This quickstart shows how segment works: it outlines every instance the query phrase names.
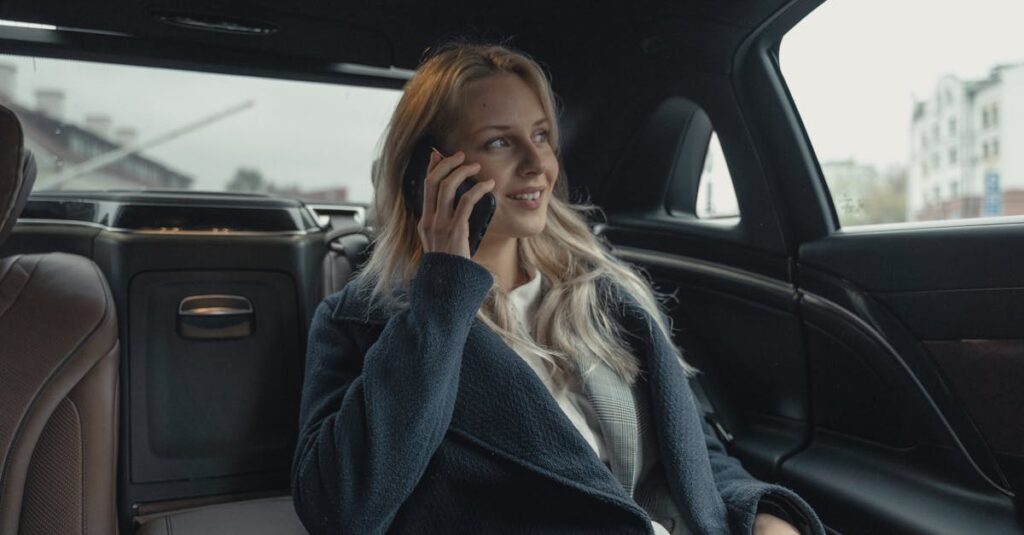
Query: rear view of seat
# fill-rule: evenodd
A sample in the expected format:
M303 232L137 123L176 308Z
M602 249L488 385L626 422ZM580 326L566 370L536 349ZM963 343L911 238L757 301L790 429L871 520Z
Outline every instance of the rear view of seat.
M291 495L225 503L187 509L140 519L141 526L135 535L306 535L307 533L295 512Z
M93 261L76 255L53 253L0 258L0 534L116 534L115 488L117 459L117 400L119 351L114 303L105 279ZM34 179L35 165L23 145L23 132L13 112L0 106L0 244L7 237L26 201Z
M340 229L329 234L326 238L328 249L323 261L322 270L322 296L326 297L341 290L351 279L356 272L368 258L371 250L370 239L361 227L354 230L350 228Z

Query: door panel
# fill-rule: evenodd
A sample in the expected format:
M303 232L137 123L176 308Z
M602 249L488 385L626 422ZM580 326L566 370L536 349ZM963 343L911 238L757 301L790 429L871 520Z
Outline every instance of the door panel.
M926 354L912 352L913 336L867 302L872 300L840 280L826 288L827 276L803 271L809 285L839 302L770 278L703 260L621 245L631 234L623 229L606 229L617 238L615 254L647 271L660 291L676 294L670 305L677 340L689 361L703 371L697 380L706 392L717 419L733 438L726 446L756 477L789 485L806 498L830 527L841 533L964 533L968 526L993 533L1019 533L1013 498L1008 495L1002 470L986 452L981 436Z
M819 515L834 529L843 534L903 534L958 535L975 533L1019 534L1021 530L1016 520L1010 498L981 489L953 473L943 463L944 453L918 447L907 450L889 448L819 429L810 447L786 462L784 483L809 499Z
M726 441L731 452L742 460L745 466L759 477L772 480L783 460L803 447L809 435L809 397L803 346L795 289L784 281L705 260L625 245L633 234L618 228L605 228L608 236L615 236L615 255L641 268L649 274L658 291L675 295L668 303L676 343L682 348L687 361L702 371L692 382L706 394L714 423L719 424L728 436ZM766 259L751 261L762 264Z
M1018 245L1024 236L1024 226L1002 223L841 234L802 247L801 264L864 288L864 296L893 318L893 325L914 341L922 363L935 371L931 389L949 405L943 410L983 474L990 478L991 485L1013 496L1023 487L1024 427L1019 423L1023 399L1018 378L1024 375L1024 329L1018 304L1024 287L1024 272L1014 267L1024 263L1024 253Z

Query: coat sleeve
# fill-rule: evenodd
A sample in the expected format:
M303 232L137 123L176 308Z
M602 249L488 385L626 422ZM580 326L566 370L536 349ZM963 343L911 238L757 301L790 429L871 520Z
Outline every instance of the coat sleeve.
M364 352L356 341L355 324L331 317L338 301L353 297L349 288L320 304L311 326L300 412L299 437L292 469L293 500L300 519L311 533L382 533L387 529L400 507L418 483L451 422L464 347L473 319L494 279L484 267L463 257L442 253L425 253L409 288L409 307L389 319L378 339Z
M769 504L777 511L779 507L789 513L785 519L798 528L802 535L825 535L824 527L814 511L800 496L790 489L782 486L761 481L755 478L744 469L738 459L729 456L725 448L706 420L702 422L703 430L712 470L716 485L726 505L732 533L751 535L755 517L760 507Z

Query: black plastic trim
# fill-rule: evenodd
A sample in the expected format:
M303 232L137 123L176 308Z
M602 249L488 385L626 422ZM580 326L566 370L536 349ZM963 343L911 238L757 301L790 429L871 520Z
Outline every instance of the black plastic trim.
M981 478L995 490L1011 498L1015 496L1006 479L977 429L973 424L964 430L964 420L968 416L955 408L963 406L948 399L941 402L935 398L944 394L936 392L936 388L924 386L919 374L923 365L911 366L900 352L895 349L879 329L835 302L801 289L801 303L810 312L834 316L854 327L885 350L888 355L903 369L931 408L950 438L963 455L965 459ZM953 425L946 413L956 410L960 425ZM941 390L948 394L948 388Z

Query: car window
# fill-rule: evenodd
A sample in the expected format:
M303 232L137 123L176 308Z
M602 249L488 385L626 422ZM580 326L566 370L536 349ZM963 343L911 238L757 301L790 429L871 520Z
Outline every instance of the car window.
M967 3L939 3L917 0L897 2L832 0L821 5L784 37L780 51L781 69L813 145L842 226L944 220L1024 214L1024 34L1016 27L1024 11L1017 3L989 0Z
M738 218L740 214L732 180L717 134L712 132L701 173L694 215L701 219L720 219L725 220Z
M311 201L368 203L372 197L370 174L377 145L401 93L395 90L42 58L0 55L0 101L14 110L23 123L27 145L36 155L39 173L34 190L186 190L256 192Z

